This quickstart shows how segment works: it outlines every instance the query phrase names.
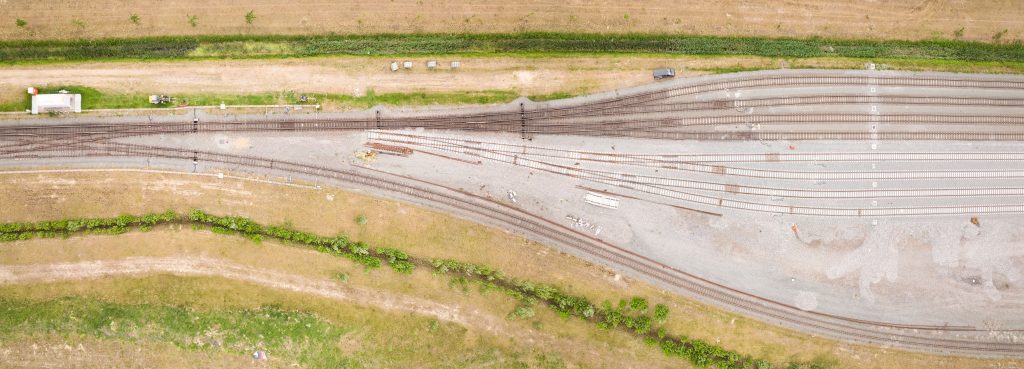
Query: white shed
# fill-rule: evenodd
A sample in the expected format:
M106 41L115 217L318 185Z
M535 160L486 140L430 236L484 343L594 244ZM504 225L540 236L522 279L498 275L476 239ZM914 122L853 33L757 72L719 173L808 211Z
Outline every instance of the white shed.
M39 94L32 96L31 114L38 114L41 112L74 112L79 113L82 111L81 106L81 94Z

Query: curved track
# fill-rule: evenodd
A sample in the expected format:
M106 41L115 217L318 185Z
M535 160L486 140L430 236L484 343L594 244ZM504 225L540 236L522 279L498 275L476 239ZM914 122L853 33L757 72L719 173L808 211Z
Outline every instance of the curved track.
M980 341L976 336L994 332L983 328L960 326L937 326L896 324L855 319L817 312L801 310L791 305L758 297L685 272L517 208L446 186L370 170L347 170L248 156L138 145L104 143L65 148L47 153L18 155L22 158L68 158L120 156L129 157L151 157L208 162L251 169L263 169L315 178L334 180L345 184L368 188L454 210L477 219L505 226L539 240L550 241L574 251L626 269L639 276L717 305L771 322L834 338L928 352L990 356L1024 356L1024 343Z

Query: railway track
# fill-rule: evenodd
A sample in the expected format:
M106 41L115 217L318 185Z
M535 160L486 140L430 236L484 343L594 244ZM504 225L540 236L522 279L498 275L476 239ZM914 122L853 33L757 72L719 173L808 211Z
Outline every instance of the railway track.
M416 127L432 129L512 133L524 135L555 134L709 140L980 140L1019 141L1024 139L1024 119L1020 115L890 114L747 114L739 109L807 105L893 104L999 108L1020 108L1024 99L857 94L774 98L717 99L700 94L747 89L838 85L868 87L919 87L1024 92L1024 80L1004 81L955 76L935 77L906 77L854 75L830 76L809 72L772 76L717 77L648 91L604 96L591 101L550 103L515 109L500 107L490 111L445 113L396 113L370 118L321 119L293 118L254 121L232 120L158 124L147 122L120 124L42 125L0 128L0 160L102 157L160 158L186 160L333 180L347 185L374 189L481 219L625 269L645 279L681 291L712 304L803 331L841 339L933 353L1024 357L1024 343L986 339L991 334L1017 334L1020 330L995 330L966 326L909 325L861 320L799 309L787 304L755 296L687 273L534 214L440 184L362 169L348 170L271 159L174 148L112 143L112 139L147 135L234 132L291 132L354 131ZM752 177L795 179L854 180L867 178L916 179L953 175L939 171L899 172L838 172L819 174L796 171L770 171L722 165L732 163L900 160L934 161L949 160L1023 160L1024 154L1015 152L971 153L697 154L661 155L539 151L531 164L553 170L567 170L547 160L577 159ZM785 207L716 198L687 190L730 192L728 188L687 188L698 186L720 186L724 183L664 182L658 178L625 178L595 171L575 171L596 181L719 207L748 208L758 211L826 216L886 216L935 213L1024 212L1024 206L1013 204L967 207L900 209L877 209L864 214L864 209ZM1022 171L967 171L958 172L959 178L1019 178ZM771 126L804 126L830 122L841 128L826 131L796 130L785 131ZM977 196L1016 195L1020 189L991 187L972 192ZM507 148L492 147L474 152L519 161ZM783 189L746 187L747 195L776 196ZM844 125L886 123L883 131L851 130ZM994 132L959 131L947 128L956 125L994 127ZM850 196L906 196L906 192L877 192L848 192ZM731 125L769 125L770 130L725 130ZM651 116L683 112L709 115L665 118ZM939 189L944 196L957 196L956 189ZM824 193L817 198L831 198L834 194Z
M947 170L869 171L800 171L780 169L769 169L746 168L723 165L727 163L746 163L827 162L861 161L866 162L921 161L943 162L960 161L1024 161L1024 152L1005 152L887 153L883 152L857 153L791 153L757 154L642 154L591 152L550 148L508 143L453 138L435 134L382 131L369 131L369 139L453 151L482 151L511 156L537 158L541 160L559 160L569 162L590 162L603 164L676 170L694 173L704 173L736 177L793 180L836 181L943 179L989 179L1024 178L1024 170Z
M853 319L819 312L804 311L787 304L762 298L695 276L528 212L456 189L415 179L362 169L348 170L256 157L161 147L107 143L89 143L42 152L19 154L18 158L71 158L120 156L141 158L152 157L213 163L217 165L237 166L248 170L263 169L313 178L334 180L345 184L374 189L449 209L507 227L536 239L545 240L604 262L623 267L643 278L688 294L707 302L778 324L835 338L934 353L1024 357L1024 343L992 341L981 338L991 333L1014 333L1019 331L994 331L982 328L963 326L906 325Z
M612 186L624 188L717 209L724 208L772 214L786 214L837 217L879 217L937 215L968 215L1024 212L1024 186L1010 187L898 189L825 189L793 189L735 184L665 177L648 176L640 174L588 169L567 163L559 164L534 158L522 151L494 149L483 143L473 146L450 139L440 141L434 138L374 131L369 136L371 141L432 149L492 160L545 172L577 178ZM891 207L827 207L777 203L777 199L841 200L887 198L942 198L989 197L994 196L1017 198L1016 202L984 205L942 205Z
M904 114L882 115L858 114L775 114L750 116L744 115L697 117L683 117L667 119L634 120L564 123L501 125L459 122L425 128L479 132L521 133L531 135L575 135L712 141L727 140L954 140L975 141L979 140L1012 141L1024 140L1024 116L981 116ZM248 132L287 132L358 131L376 128L371 121L330 121L326 122L260 122L141 124L84 126L34 126L0 129L0 139L13 140L17 142L0 145L0 154L28 151L42 145L85 139L89 137L109 138L169 134ZM867 129L856 131L755 130L750 128L765 125L806 125L825 124L846 125L869 124L886 125L887 130L873 131ZM921 127L963 125L983 126L988 125L1007 127L1001 130L989 132L955 131L893 131L893 126L913 126ZM717 130L718 126L740 126L739 130Z
M594 112L587 112L569 115L571 117L582 117L604 115L619 115L701 111L720 110L734 110L750 108L783 107L806 105L895 105L903 106L924 105L967 107L991 107L1024 108L1024 99L1016 98L989 98L892 95L821 95L786 97L745 98L741 99L719 99L679 102L652 102L636 105L609 108Z
M945 106L1018 107L1024 100L1019 98L994 98L887 95L836 95L681 102L668 102L664 100L710 92L753 88L834 85L1000 89L1024 92L1024 81L972 80L958 77L936 78L914 78L883 76L825 76L809 73L783 76L745 76L699 81L655 90L601 98L568 106L541 106L519 111L498 108L494 111L450 114L433 112L371 118L318 119L289 117L281 119L263 120L162 123L141 122L120 124L41 125L34 126L0 127L0 137L28 141L47 137L98 135L118 133L126 136L137 135L232 132L284 132L343 131L416 127L431 129L519 133L526 135L553 134L580 134L670 139L725 140L854 140L861 139L884 140L1019 140L1024 134L1024 118L1018 115L1000 116L877 114L810 114L710 116L706 117L648 118L634 116L689 111L718 111L724 109L776 106L829 104L923 104ZM665 132L667 128L706 126L774 124L802 125L815 124L852 124L873 123L891 125L990 125L1010 127L1013 131L988 134L971 132L831 132L752 132L736 131L723 133L708 131ZM16 146L0 147L0 153L17 151ZM593 117L602 117L603 121L592 122Z

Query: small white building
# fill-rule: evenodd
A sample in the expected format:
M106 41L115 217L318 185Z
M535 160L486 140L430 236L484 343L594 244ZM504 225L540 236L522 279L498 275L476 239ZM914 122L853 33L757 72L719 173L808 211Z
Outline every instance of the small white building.
M79 113L82 111L81 106L81 94L62 94L42 94L32 95L31 103L31 114L36 114L50 112L72 112Z

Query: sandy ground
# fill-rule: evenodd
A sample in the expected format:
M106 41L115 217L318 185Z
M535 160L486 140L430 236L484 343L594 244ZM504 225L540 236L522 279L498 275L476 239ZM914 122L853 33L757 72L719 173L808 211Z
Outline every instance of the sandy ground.
M93 63L85 64L0 67L0 90L17 90L23 92L24 86L50 84L78 84L114 92L131 92L202 93L206 92L247 93L293 90L307 92L325 92L362 96L371 88L376 92L514 90L526 95L568 91L586 91L610 89L650 82L650 69L663 66L671 66L683 70L686 59L629 57L558 58L485 58L459 59L463 64L459 71L427 71L423 66L428 58L409 59L417 64L412 71L392 72L386 68L392 60L383 58L339 57L303 59L176 62Z
M116 62L39 65L0 65L0 101L20 99L26 86L39 86L69 84L88 86L112 93L218 93L241 94L292 90L299 92L328 93L362 96L372 89L376 93L401 92L450 92L500 90L517 92L523 95L547 94L557 92L579 93L602 91L645 84L652 81L651 71L656 68L674 67L679 77L706 74L717 68L778 68L782 61L778 59L746 56L714 57L689 57L631 56L615 56L530 58L526 57L503 57L453 58L449 56L406 58L416 64L412 70L389 71L388 66L394 59L375 57L356 57L348 56L293 59L193 61L177 62ZM862 68L864 61L831 59L807 59L800 61L801 66L825 68ZM424 68L427 60L447 61L459 60L463 66L457 71L443 70L429 71Z
M294 1L260 0L236 4L193 0L166 1L80 0L39 1L21 0L2 0L0 4L0 39L96 37L120 37L189 34L272 34L434 32L510 32L533 31L610 32L643 32L790 37L819 35L850 38L919 39L939 36L951 39L960 28L964 39L989 41L998 31L1009 30L1002 40L1019 39L1024 28L1019 19L1024 10L1023 2L990 0L974 1L940 0L890 1L846 1L698 0L684 3L666 0L630 1L524 1L513 4L481 0L460 1L446 0L341 1L305 0ZM250 25L246 23L245 16L251 10L256 17ZM15 26L15 19L24 19L28 24L23 28ZM141 17L137 26L129 20L133 13ZM191 16L196 16L196 26L188 23Z

